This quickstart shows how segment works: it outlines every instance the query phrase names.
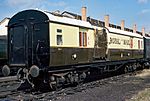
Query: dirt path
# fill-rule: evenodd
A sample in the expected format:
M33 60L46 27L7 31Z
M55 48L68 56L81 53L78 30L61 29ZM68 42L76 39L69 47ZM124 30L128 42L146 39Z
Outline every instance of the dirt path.
M125 101L150 101L150 84L149 87L148 87L143 90L138 92L138 94L136 94L133 96L132 97L132 98ZM143 73L136 75L136 77L147 78L149 78L150 76L150 70L144 70Z
M107 81L106 79L106 84L102 84L100 83L97 87L86 89L81 92L76 92L78 93L62 96L60 96L56 101L150 101L150 98L147 100L148 98L145 100L136 100L137 96L142 96L140 95L146 94L141 91L146 90L146 92L149 92L150 92L150 76L150 70L143 70L142 73L136 75L128 76L119 76L110 78L109 77ZM140 99L140 98L141 97L137 98ZM148 97L150 93L149 94Z

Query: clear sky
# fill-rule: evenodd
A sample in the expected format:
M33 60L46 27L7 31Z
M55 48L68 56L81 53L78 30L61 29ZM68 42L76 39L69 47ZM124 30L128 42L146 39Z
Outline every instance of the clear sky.
M87 8L87 15L93 18L99 19L102 20L104 19L104 15L109 14L110 16L110 22L114 24L120 25L120 21L123 20L125 20L125 26L127 27L131 27L136 23L139 31L142 27L143 25L146 29L146 31L150 31L150 0L0 0L0 20L1 20L6 17L10 17L19 11L27 9L36 8L44 10L53 11L57 10L64 11L68 11L79 14L81 13L81 8L82 6L86 6Z

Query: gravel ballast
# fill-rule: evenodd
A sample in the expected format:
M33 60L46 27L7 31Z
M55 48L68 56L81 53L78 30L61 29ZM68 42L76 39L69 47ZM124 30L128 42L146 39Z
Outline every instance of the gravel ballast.
M146 89L148 89L149 91L150 85L150 70L143 70L142 72L136 75L131 75L119 76L108 78L104 79L106 80L100 80L99 82L99 86L97 83L97 86L92 88L88 88L84 90L81 92L76 92L78 93L62 96L60 96L58 100L55 101L149 101L150 101L150 100L142 100L143 98L141 97L137 97L138 95L140 96L144 94L142 93L138 93ZM145 96L146 94L149 98L149 95L144 93ZM104 83L102 82L105 81ZM148 92L147 90L145 91ZM141 100L139 99L141 98Z

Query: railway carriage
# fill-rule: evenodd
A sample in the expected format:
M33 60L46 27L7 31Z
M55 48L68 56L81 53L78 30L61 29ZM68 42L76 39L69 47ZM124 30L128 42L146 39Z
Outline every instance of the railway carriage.
M108 42L108 56L110 60L123 60L138 59L143 58L143 53L144 47L143 40L143 36L139 34L125 31L113 28L108 28L108 36L107 34Z
M4 75L2 73L2 69L1 69L7 62L7 36L6 35L2 35L1 37L0 35L0 76Z
M115 71L119 69L130 69L134 70L138 67L143 64L143 36L138 34L111 28L109 27L101 27L92 25L90 22L65 17L61 15L55 15L51 13L37 10L25 10L14 15L10 20L8 26L8 63L3 68L4 71L6 71L4 75L9 75L9 70L14 69L20 79L26 79L30 84L38 86L38 82L49 83L51 88L56 88L59 84L70 83L77 83L84 80L93 70L99 73L106 72Z
M150 36L145 36L144 39L144 56L145 62L145 66L149 68L150 62L149 64L150 58Z
M6 27L8 24L9 18L5 18L1 21L0 22L0 76L2 76L1 67L2 69L3 65L7 63L7 27Z

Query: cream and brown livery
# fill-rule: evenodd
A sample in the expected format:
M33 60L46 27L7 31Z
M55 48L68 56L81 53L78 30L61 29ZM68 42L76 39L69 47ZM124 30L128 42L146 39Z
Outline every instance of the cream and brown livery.
M108 56L109 56L111 60L117 59L118 60L130 59L143 58L144 45L143 40L143 36L136 33L129 32L113 28L106 28L109 30L107 35L108 37L107 36L108 44Z
M14 15L10 20L8 26L8 63L1 69L7 72L3 75L10 75L8 74L11 69L17 72L19 79L26 78L29 83L33 85L38 86L39 82L45 83L49 83L51 88L55 88L61 84L68 83L77 83L83 81L89 74L94 72L98 73L114 71L122 69L127 71L130 70L134 70L140 66L144 64L143 54L144 48L143 40L143 36L139 34L131 32L110 27L109 20L109 16L106 17L106 26L103 26L103 23L99 24L100 21L91 19L85 17L85 13L83 17L84 21L75 18L67 17L61 14L54 14L54 13L37 10L25 10ZM86 13L86 11L81 12ZM86 10L84 7L83 10Z

